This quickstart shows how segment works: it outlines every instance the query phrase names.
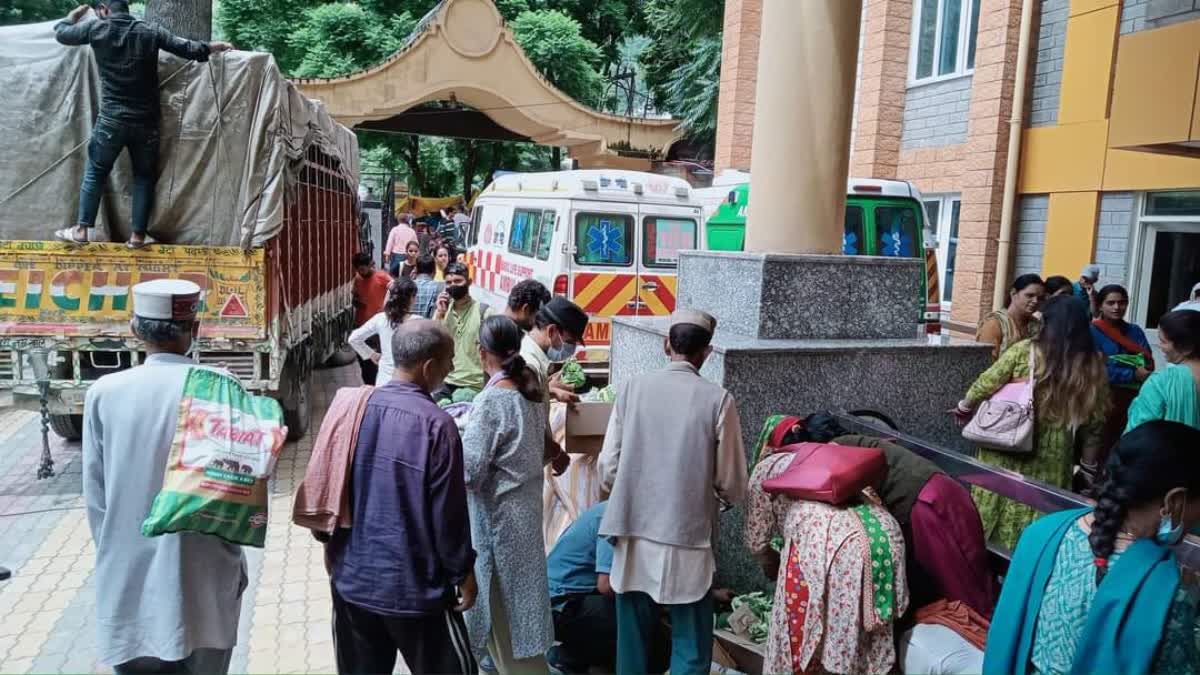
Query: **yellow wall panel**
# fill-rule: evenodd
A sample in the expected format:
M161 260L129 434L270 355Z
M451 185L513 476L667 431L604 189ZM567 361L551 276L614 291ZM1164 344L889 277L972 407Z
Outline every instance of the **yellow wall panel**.
M1190 138L1198 74L1200 70L1200 19L1127 35L1121 38L1115 71L1111 109L1111 122L1108 140L1110 147L1129 147L1179 142ZM1067 85L1064 72L1064 91Z
M1079 15L1110 7L1119 7L1119 0L1071 0L1070 5L1069 15L1073 17Z
M1092 261L1095 243L1099 192L1058 192L1050 195L1043 256L1042 270L1045 275L1062 274L1072 279L1077 271Z
M1130 190L1154 190L1200 188L1200 158L1196 158L1147 152L1108 149L1104 172L1103 191Z
M1119 8L1115 6L1073 17L1068 20L1058 120L1059 125L1105 119L1108 114L1109 89L1119 20Z
M1059 126L1031 128L1024 131L1019 188L1020 193L1039 193L1099 190L1104 174L1107 121L1098 121Z

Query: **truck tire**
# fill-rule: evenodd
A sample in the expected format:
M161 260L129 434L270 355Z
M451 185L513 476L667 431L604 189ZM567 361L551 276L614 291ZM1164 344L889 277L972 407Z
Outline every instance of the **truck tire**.
M299 367L292 360L285 371L283 389L283 396L279 399L284 415L284 422L288 429L287 441L297 441L305 436L311 421L311 399L309 391L311 375L302 373Z
M53 414L48 416L50 428L59 436L64 439L70 441L78 441L82 439L83 416L70 414L59 415Z

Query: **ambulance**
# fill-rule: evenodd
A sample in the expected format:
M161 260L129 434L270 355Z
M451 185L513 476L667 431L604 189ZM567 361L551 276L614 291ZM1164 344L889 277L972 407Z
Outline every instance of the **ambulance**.
M684 179L648 173L608 169L537 173L516 173L499 176L476 198L467 235L468 262L472 275L472 294L476 299L497 309L505 307L510 289L525 278L538 280L555 294L569 297L592 318L576 357L588 374L607 375L613 316L666 316L675 309L679 251L702 248L702 208Z

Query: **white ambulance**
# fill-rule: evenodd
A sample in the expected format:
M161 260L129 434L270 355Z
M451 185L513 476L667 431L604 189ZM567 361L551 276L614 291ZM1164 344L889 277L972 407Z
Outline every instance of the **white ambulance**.
M666 316L675 309L679 251L702 247L702 210L686 180L667 176L623 170L577 170L560 172L508 174L497 177L476 199L467 236L468 254L475 298L496 308L505 306L510 289L523 279L536 279L557 295L569 297L592 317L577 358L588 373L607 373L613 316Z

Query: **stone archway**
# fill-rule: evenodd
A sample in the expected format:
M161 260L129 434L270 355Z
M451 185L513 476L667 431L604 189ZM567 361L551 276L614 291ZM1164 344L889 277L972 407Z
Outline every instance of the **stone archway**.
M665 157L671 145L681 136L676 120L645 120L606 114L580 104L546 81L520 48L491 0L443 0L422 20L404 47L385 62L368 70L337 78L296 80L296 84L306 96L321 100L330 114L345 126L378 125L426 102L454 100L482 113L516 137L540 144L562 146L585 168L622 168L650 170L650 157Z

